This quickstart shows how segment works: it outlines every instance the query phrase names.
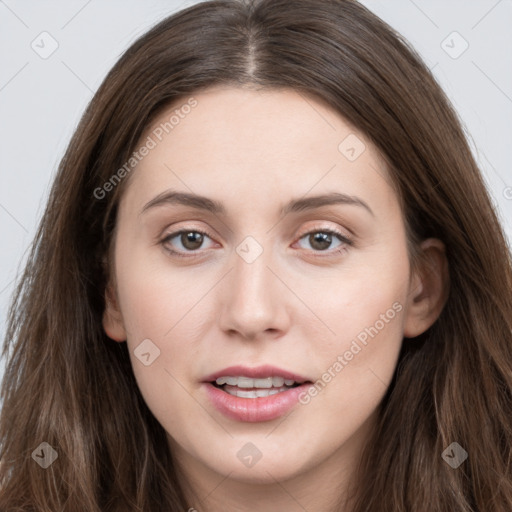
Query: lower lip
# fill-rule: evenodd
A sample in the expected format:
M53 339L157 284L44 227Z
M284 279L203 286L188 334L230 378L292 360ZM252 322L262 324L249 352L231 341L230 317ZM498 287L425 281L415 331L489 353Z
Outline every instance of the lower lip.
M217 410L232 419L244 422L259 422L270 421L278 418L285 414L297 404L300 395L309 388L312 384L304 384L276 394L267 397L249 398L243 398L232 395L215 386L211 383L204 383L205 388L209 398Z

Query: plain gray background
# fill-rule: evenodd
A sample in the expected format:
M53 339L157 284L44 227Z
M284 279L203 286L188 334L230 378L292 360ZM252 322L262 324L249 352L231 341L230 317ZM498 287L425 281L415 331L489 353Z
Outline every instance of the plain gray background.
M150 27L167 15L197 2L193 1L163 0L65 0L54 1L0 0L0 233L0 337L4 338L7 309L16 277L21 268L44 207L50 184L64 151L84 109L106 74L127 47ZM361 0L365 5L405 36L419 52L451 99L463 122L476 158L481 167L502 219L508 238L512 239L512 0ZM3 374L4 360L0 364L0 379Z

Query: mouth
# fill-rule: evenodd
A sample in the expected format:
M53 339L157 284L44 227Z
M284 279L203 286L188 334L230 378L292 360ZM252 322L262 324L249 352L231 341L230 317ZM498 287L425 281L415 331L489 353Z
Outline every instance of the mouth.
M286 379L283 377L269 377L256 379L243 376L224 376L218 378L212 382L213 386L233 396L244 398L263 398L281 393L299 386L305 382L298 382L292 379Z
M298 401L299 395L305 391L309 385L312 385L312 380L291 372L267 365L256 368L240 367L241 366L227 368L207 377L203 381L208 397L215 408L231 419L247 422L269 421L280 417L293 407Z

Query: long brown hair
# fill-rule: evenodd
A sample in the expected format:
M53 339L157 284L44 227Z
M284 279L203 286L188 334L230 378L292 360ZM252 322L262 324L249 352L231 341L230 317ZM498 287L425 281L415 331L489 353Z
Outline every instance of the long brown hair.
M90 103L63 157L24 272L17 286L9 316L3 355L8 359L1 391L3 406L0 422L0 510L5 511L179 511L188 510L164 431L148 409L134 379L126 343L113 343L102 329L105 287L109 277L108 257L119 199L129 177L99 198L98 190L128 161L143 133L164 107L186 101L201 89L218 84L293 89L327 104L368 137L384 156L400 198L407 227L412 264L418 242L432 236L445 242L450 271L450 294L438 321L419 338L405 341L392 383L380 407L379 426L362 455L354 512L511 512L512 506L512 262L503 231L454 109L424 63L400 35L355 0L219 0L197 4L163 20L133 44L111 70ZM45 441L58 453L58 460L43 470L31 455ZM468 458L455 470L440 455L454 441L468 453Z

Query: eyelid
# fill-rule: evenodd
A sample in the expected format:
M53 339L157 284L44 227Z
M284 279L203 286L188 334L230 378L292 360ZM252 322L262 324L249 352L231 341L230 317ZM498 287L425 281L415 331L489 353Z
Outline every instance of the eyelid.
M170 249L165 246L165 242L181 234L189 232L199 233L206 236L215 242L215 238L208 230L191 226L185 226L176 229L170 232L164 233L159 237L157 243L163 245L166 251L179 257L193 257L198 256L207 251L207 249L199 249L192 251L183 251ZM294 245L307 235L317 233L328 233L338 238L342 244L349 247L354 245L354 241L350 230L350 235L342 232L339 228L328 227L324 226L313 226L300 231L298 235L296 235ZM315 257L328 257L340 251L340 248L337 248L324 251L306 250L313 253Z
M209 231L201 228L191 227L187 226L182 228L179 228L173 231L165 233L160 237L158 238L157 243L161 244L165 247L166 241L170 240L182 234L191 232L195 233L199 233L206 236L216 243L214 238ZM166 247L166 250L174 254L186 256L187 255L193 256L205 251L205 249L198 249L195 251L184 251L172 250Z
M328 227L320 225L321 226L316 226L310 227L304 230L301 230L297 236L298 240L302 238L306 235L319 232L335 234L344 242L351 245L354 243L353 234L350 230L348 233L344 233L341 229L334 227Z

